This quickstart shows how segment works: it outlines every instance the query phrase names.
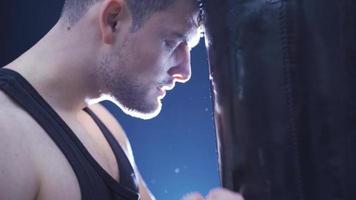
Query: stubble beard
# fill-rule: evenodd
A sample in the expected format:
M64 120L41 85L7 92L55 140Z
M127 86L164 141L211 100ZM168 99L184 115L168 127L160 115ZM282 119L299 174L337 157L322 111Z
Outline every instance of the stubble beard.
M129 53L126 48L127 48L126 41L117 52L109 54L103 57L103 58L99 64L98 71L98 77L99 83L103 89L102 92L110 100L121 108L123 112L131 116L142 119L150 119L156 117L160 112L162 106L160 100L153 97L148 98L149 88L138 80L138 76L133 73L129 73L130 66L129 65L129 57L125 52Z

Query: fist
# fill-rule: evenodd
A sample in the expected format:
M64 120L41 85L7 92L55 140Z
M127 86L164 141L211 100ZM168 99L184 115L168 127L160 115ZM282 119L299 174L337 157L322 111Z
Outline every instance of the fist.
M221 188L217 188L210 191L208 195L205 197L198 193L192 193L185 196L182 200L243 200L243 197L239 194L226 189Z

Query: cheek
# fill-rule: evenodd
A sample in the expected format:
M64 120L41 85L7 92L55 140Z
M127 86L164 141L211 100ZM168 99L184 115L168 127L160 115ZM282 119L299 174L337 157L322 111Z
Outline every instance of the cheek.
M127 41L123 48L119 49L120 53L118 64L124 64L124 66L119 65L116 67L125 67L128 74L131 78L135 78L139 83L147 85L141 87L149 88L149 87L166 78L168 70L167 66L169 66L168 61L173 59L169 59L168 53L163 50L161 44L158 42L154 42L154 40L144 40L140 38L135 37Z
M136 63L139 67L139 71L143 73L144 75L149 76L158 76L164 73L165 73L165 66L167 66L167 59L162 54L159 50L148 49L148 50L141 49L138 56L134 58Z
M152 40L148 40L144 41L143 42L138 44L134 50L138 54L136 59L140 59L141 65L143 65L145 69L149 68L151 70L159 70L153 73L157 73L162 70L162 66L166 66L169 56L168 52L164 49L163 48L162 44L158 41L161 41L157 39L153 40L152 38Z

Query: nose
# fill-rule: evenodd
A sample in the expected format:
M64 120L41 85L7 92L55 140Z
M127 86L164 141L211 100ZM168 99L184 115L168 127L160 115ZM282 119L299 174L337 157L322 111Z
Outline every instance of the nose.
M178 47L174 53L175 65L168 70L168 74L174 78L177 82L184 83L188 81L190 79L191 75L191 71L190 54L190 49L187 44L188 43L183 43Z

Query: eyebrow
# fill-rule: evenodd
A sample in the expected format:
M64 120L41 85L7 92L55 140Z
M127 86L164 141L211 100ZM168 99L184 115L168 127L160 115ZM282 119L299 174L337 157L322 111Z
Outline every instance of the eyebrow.
M178 39L185 39L183 40L187 39L187 35L177 31L171 31L168 35L172 36Z
M190 28L185 29L185 32L184 33L178 30L171 30L167 31L167 35L175 37L175 38L184 40L188 40L188 36L192 28L196 28L195 25L197 24L193 23L193 24L191 23L189 27Z
M199 28L200 27L203 20L203 17L201 13L200 12L196 20L192 17L191 22L190 22L195 28Z

